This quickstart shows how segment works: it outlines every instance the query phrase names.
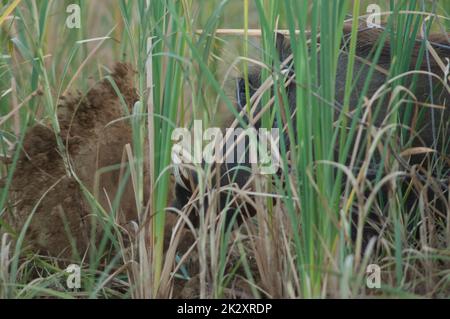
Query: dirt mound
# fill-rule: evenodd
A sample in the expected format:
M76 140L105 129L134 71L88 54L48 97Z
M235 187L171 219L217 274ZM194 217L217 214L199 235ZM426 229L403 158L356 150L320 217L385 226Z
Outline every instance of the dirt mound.
M123 149L127 143L131 143L131 129L127 120L117 120L125 116L124 107L130 109L138 99L133 83L133 72L130 66L120 63L115 66L112 78L123 97L122 101L108 79L104 79L96 85L84 96L79 93L67 95L58 107L58 118L61 130L59 136L65 146L64 155L58 145L54 130L41 125L36 125L27 132L11 186L11 198L14 209L7 217L8 221L17 231L21 230L29 216L34 211L27 233L26 242L36 250L54 257L71 257L76 245L78 253L83 253L88 245L91 232L91 219L93 210L82 191L79 183L70 173L68 162L84 186L94 195L108 213L123 178L123 164L121 170L121 163L126 162ZM135 202L131 181L126 181L118 212L122 220L135 219Z

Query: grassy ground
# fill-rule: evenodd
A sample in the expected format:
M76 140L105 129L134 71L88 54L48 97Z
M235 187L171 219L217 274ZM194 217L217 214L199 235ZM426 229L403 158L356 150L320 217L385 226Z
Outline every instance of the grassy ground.
M1 236L0 265L0 298L60 297L123 298L180 297L358 298L371 297L448 297L450 293L450 234L448 173L439 154L430 154L435 167L428 169L425 181L412 179L405 189L401 177L409 173L389 151L395 144L408 155L408 142L393 138L404 135L410 119L395 111L382 130L361 138L361 124L343 115L351 110L362 113L363 107L412 107L404 91L394 89L400 85L414 88L421 80L393 80L390 99L370 101L366 90L359 91L359 102L352 104L352 88L356 82L369 83L374 67L360 77L352 77L357 43L350 41L341 115L334 117L335 86L344 20L366 14L370 1L269 1L208 1L204 0L162 1L66 1L0 0L0 147L2 182L0 196L0 232ZM171 135L174 127L191 127L194 119L201 119L205 127L239 118L233 90L236 76L246 77L255 65L263 65L262 80L273 81L274 89L261 92L261 105L273 105L262 117L263 126L270 127L285 113L288 96L281 80L273 33L275 27L301 32L291 40L297 87L295 121L289 121L290 156L281 142L283 173L267 183L256 175L251 178L253 201L258 213L234 232L213 221L219 212L209 212L201 218L199 228L184 228L170 215L168 205L172 195L171 158ZM381 38L390 38L394 62L387 72L390 80L410 70L410 57L425 20L427 30L449 33L449 1L416 1L378 1L387 27ZM55 209L65 208L64 199L75 201L74 212L85 211L91 224L88 254L81 251L64 256L49 256L35 249L27 234L36 225L54 224ZM45 144L49 140L56 142L48 147L57 154L53 162L44 151L50 174L56 171L78 190L69 194L59 179L49 179L40 173L15 171L24 166L23 147ZM363 242L363 221L352 231L352 214L366 216L375 210L387 216L377 241ZM68 133L62 110L74 104L93 110L83 118L77 116L66 121L80 124L79 134ZM67 136L80 138L81 147L104 143L104 153L75 157ZM81 264L81 289L67 289L65 267L70 263ZM95 184L96 170L120 172L118 185ZM366 283L370 263L381 268L381 288L371 290ZM66 7L74 2L80 9L80 28L68 28ZM34 140L26 138L26 132L37 125L45 126L50 134ZM136 73L110 74L116 61L126 61ZM419 59L438 59L445 65L448 57L427 54L423 44ZM367 178L371 157L381 162L373 179ZM242 28L241 35L214 34L218 28ZM438 214L430 189L439 194L444 209ZM21 212L25 198L23 188L36 199ZM16 229L8 216L24 216L20 229ZM100 118L99 111L112 115L85 127L85 122ZM130 210L126 224L120 219L126 205ZM443 105L448 108L448 86L444 87ZM382 49L382 40L371 56L376 60ZM409 195L419 199L413 207L407 205ZM18 174L26 174L21 185L15 188ZM261 36L254 37L248 29L261 29ZM77 228L67 225L76 243ZM87 93L96 84L97 99ZM208 175L200 184L200 192L205 191ZM87 99L66 96L77 91ZM117 163L108 163L108 154L119 159ZM356 40L357 22L353 23L352 38ZM131 86L136 87L136 96L125 91ZM436 75L447 84L447 74ZM332 151L338 145L338 160ZM107 126L111 133L99 133ZM175 213L184 217L187 209ZM415 186L419 195L410 195ZM320 32L320 51L316 38Z

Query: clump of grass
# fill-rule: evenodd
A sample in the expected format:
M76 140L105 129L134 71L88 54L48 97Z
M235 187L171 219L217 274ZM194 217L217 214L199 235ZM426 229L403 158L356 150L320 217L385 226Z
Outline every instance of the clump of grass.
M406 145L414 105L398 85L414 89L419 80L417 76L411 79L400 76L410 70L410 57L424 25L428 31L448 28L448 2L401 1L379 2L386 11L384 29L370 56L372 63L366 75L355 71L359 16L364 13L365 3L358 1L258 0L254 2L212 1L119 1L110 6L92 2L77 1L81 9L81 29L68 29L65 24L67 2L10 0L0 10L0 156L9 159L1 165L2 181L0 196L0 232L8 231L16 236L2 235L0 255L0 297L13 298L50 297L67 298L139 298L172 297L193 283L197 297L343 298L379 295L390 297L448 297L448 244L450 240L449 216L438 217L428 191L440 192L448 213L449 195L441 180L449 177L443 168L424 173L426 180L412 179L406 190L402 179L406 174L390 151L390 147ZM70 164L64 142L60 138L56 108L63 94L76 89L86 93L92 80L103 79L113 61L128 60L137 72L135 80L139 100L123 118L132 128L132 143L124 149L126 170L134 189L136 212L130 231L117 221L120 192L110 201L118 205L108 208L101 206L95 195L82 188L104 233L100 245L78 260L82 267L82 289L74 292L65 286L66 275L59 259L37 255L22 244L26 229L12 231L4 218L14 207L8 194L25 132L37 122L52 128L56 137L60 154ZM238 228L225 228L223 215L212 206L200 208L200 227L194 230L187 217L190 207L178 211L168 207L171 195L171 133L176 126L191 127L194 119L202 119L205 126L214 122L225 108L237 125L248 126L244 119L256 116L251 111L257 101L268 111L261 115L263 127L273 127L275 123L283 123L283 114L290 113L288 91L281 70L288 65L295 66L296 114L285 124L290 147L281 139L282 173L268 182L256 174L251 176L252 193L234 190L257 207L257 215ZM389 37L393 62L387 71L389 85L371 100L369 86L385 43ZM336 81L342 47L344 21L354 16L348 46L341 112L335 117ZM248 104L241 115L225 85L235 68L242 72ZM377 240L363 243L363 229L370 213L379 211L386 206L389 214ZM370 135L359 120L371 121L369 109L375 113L386 105L394 110L384 127ZM217 31L235 10L243 13L242 37L218 35ZM284 61L279 60L274 29L287 29L293 54ZM199 180L199 196L211 192L210 201L214 203L218 195L210 185L211 170L195 167ZM366 269L369 264L381 265L383 284L380 290L369 290L366 285ZM267 85L254 96L250 97L249 76L253 64L262 66L261 81ZM242 54L234 59L224 74L219 71L226 58L221 55L234 40L240 43ZM261 28L257 57L251 57L251 25ZM410 208L405 204L414 186L420 195L417 206ZM367 177L370 163L378 155L380 164L373 180ZM168 227L167 216L174 213L181 217L172 229ZM194 238L187 249L180 251L186 231ZM419 60L432 59L424 43L419 53ZM359 85L358 102L354 105L351 97ZM352 230L352 213L361 217ZM424 12L437 12L442 18L434 18ZM412 238L411 229L419 233L419 238ZM444 168L437 154L433 160ZM395 111L402 107L409 109L406 113Z

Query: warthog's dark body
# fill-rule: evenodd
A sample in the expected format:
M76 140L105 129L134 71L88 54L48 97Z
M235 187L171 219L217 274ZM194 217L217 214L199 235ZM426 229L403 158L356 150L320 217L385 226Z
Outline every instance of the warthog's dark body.
M416 86L412 90L419 103L415 103L416 123L409 122L414 131L412 141L405 148L424 147L436 150L433 154L418 151L401 158L400 154L395 154L403 170L409 171L413 165L418 165L425 171L433 173L434 168L430 164L431 154L435 159L437 154L448 170L450 126L449 119L449 94L448 87L443 86L435 76L430 87L430 76L423 72L417 75ZM217 213L221 212L226 214L227 224L236 215L238 219L256 213L256 208L237 191L224 190L228 185L238 190L251 188L249 181L252 175L250 163L242 164L220 164L220 179L214 173L208 193L221 191L212 208L206 194L203 201L199 200L196 173L190 174L191 178L187 178L182 185L178 183L175 190L175 199L173 206L178 209L189 207L190 219L195 226L199 224L199 212L198 208L202 202L206 213L214 208ZM354 77L356 84L350 98L350 114L357 105L364 87L377 41L382 31L375 29L368 29L359 31L357 46L357 57L354 67ZM387 39L378 61L365 96L370 99L387 81L386 70L388 73L392 63L389 39ZM348 60L347 49L348 41L343 41L342 53L338 59L336 85L336 102L329 105L335 109L336 120L339 114L344 99L345 83ZM416 68L420 50L423 41L419 39L411 57L411 70L430 71L443 79L444 73L442 66L430 55L428 60L424 58L420 68ZM450 51L445 36L432 36L428 39L435 51L443 61L450 56ZM376 127L385 125L384 121L391 110L383 105L388 105L392 89L385 99L376 116L371 122ZM301 106L296 105L296 80L287 86L287 95L290 106L291 116L295 121L295 109ZM245 80L237 79L237 105L239 112L246 104ZM277 43L280 61L284 61L291 53L288 41L282 37L277 37ZM258 72L249 75L250 96L252 96L260 86L260 77ZM408 87L413 76L408 74L402 84ZM372 158L371 163L372 171L377 171L377 158ZM407 201L407 205L414 205L417 198L414 194ZM350 31L347 25L344 30L345 40L349 39ZM442 108L425 107L422 103L432 103ZM399 111L401 117L404 113L401 106ZM294 74L293 68L290 68L290 75ZM260 122L252 123L258 128ZM286 139L288 147L293 144ZM376 178L374 174L367 178ZM257 113L262 107L258 106ZM434 95L429 95L432 90ZM413 100L411 96L407 99ZM444 186L443 191L447 191Z

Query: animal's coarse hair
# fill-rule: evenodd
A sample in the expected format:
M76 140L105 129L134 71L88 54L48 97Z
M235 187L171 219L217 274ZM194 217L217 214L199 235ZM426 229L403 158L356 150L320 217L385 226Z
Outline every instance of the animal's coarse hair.
M426 146L440 156L448 169L450 127L449 120L449 88L444 78L444 85L434 78L433 87L429 86L431 73L442 79L447 76L441 64L450 54L447 35L430 35L427 40L433 51L433 57L419 61L421 48L424 43L424 39L417 39L410 60L410 70L420 70L414 73L417 78L411 89L415 96L415 110L417 123L408 123L412 128L410 132L410 145L415 147ZM220 192L219 199L211 208L226 215L227 226L236 218L240 220L255 213L256 209L240 191L218 190L227 185L232 185L234 189L247 190L251 187L249 181L252 174L251 165L247 163L239 165L226 163L219 165L220 178L215 178L214 173L210 185ZM360 99L372 62L383 29L359 29L356 50L353 78L357 79L350 97L350 112L345 116L352 117ZM204 198L199 198L197 173L191 171L181 175L184 180L175 185L175 199L172 206L180 210L184 208L189 212L191 220L195 226L199 223L199 206L204 205L204 213L211 209L207 194ZM329 106L334 108L335 120L341 115L346 83L346 75L349 56L348 52L352 26L346 24L344 28L341 50L337 63L337 72L335 90L335 101ZM291 120L295 121L295 112L300 106L296 104L296 95L297 85L293 63L287 63L292 53L288 39L278 33L276 40L279 62L285 66L283 74L288 79L293 79L286 87ZM387 37L375 66L373 75L370 80L366 96L371 97L389 80L388 74L393 62L391 54L391 43L389 37ZM262 83L260 71L249 73L247 84L244 78L237 79L236 99L237 109L248 122L246 114L247 96L253 96ZM392 150L405 169L410 169L414 165L426 165L429 155L414 154L408 158L401 158L399 149ZM361 119L361 125L383 126L391 110L382 106L371 123L366 123ZM406 76L403 85L408 86L412 83L412 75ZM293 143L285 134L286 144L289 149ZM261 111L262 107L258 104L252 118ZM274 122L274 126L282 128L287 124ZM432 102L440 107L422 107ZM260 120L252 123L257 129L260 125ZM373 171L378 169L375 162L374 166ZM407 202L415 201L416 197ZM439 61L434 58L443 59Z

